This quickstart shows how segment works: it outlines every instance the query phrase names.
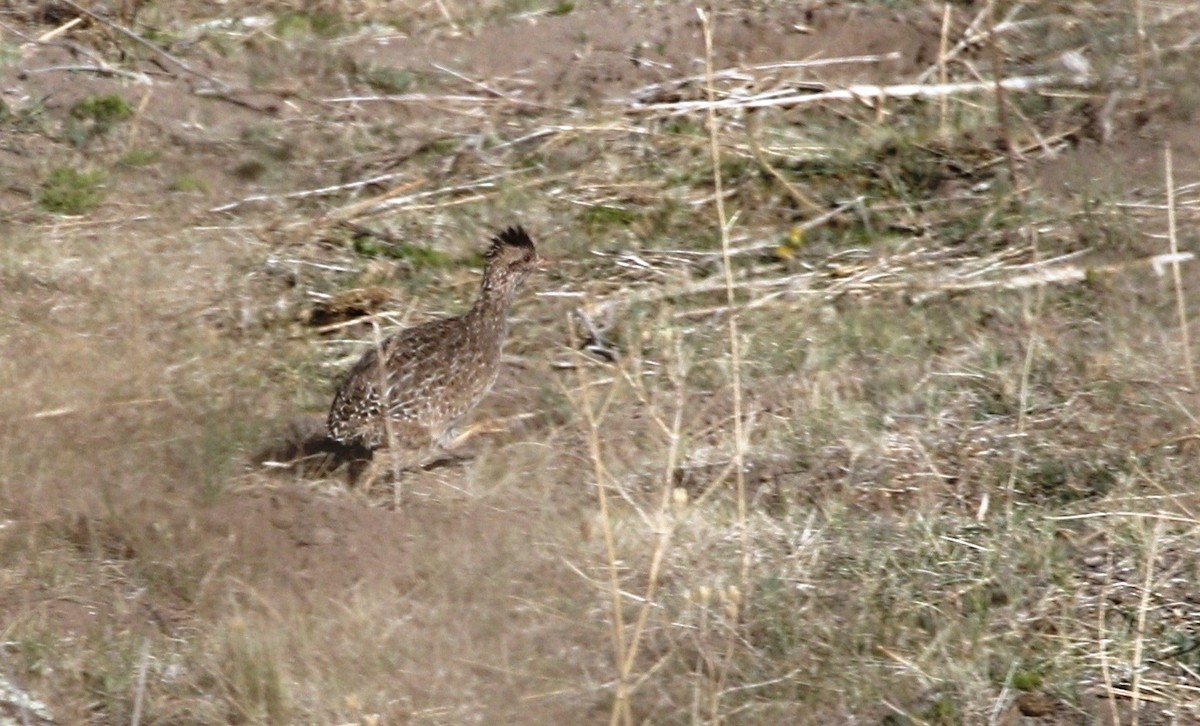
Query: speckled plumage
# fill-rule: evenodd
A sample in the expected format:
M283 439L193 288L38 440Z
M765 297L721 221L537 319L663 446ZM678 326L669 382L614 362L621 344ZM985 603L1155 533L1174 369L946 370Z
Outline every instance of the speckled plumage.
M461 316L434 320L395 333L365 352L336 392L327 422L330 439L369 451L389 447L385 413L397 445L410 449L444 446L453 436L456 423L479 403L495 383L508 324L507 315L518 286L542 262L529 235L520 226L508 228L494 238L486 254L486 263L479 295L471 309Z

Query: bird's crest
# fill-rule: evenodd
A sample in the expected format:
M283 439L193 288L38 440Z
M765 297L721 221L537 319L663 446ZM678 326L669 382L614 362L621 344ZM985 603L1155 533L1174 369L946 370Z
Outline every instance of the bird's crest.
M516 247L532 250L534 245L532 240L524 229L519 225L509 227L501 232L491 240L491 245L485 254L486 259L491 259L497 256L503 247Z

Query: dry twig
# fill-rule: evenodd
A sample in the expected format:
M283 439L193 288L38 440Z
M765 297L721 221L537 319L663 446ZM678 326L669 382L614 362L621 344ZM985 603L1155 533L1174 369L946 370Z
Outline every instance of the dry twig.
M815 93L780 96L774 92L757 96L705 101L687 101L671 103L633 104L629 106L630 112L663 111L679 114L711 108L718 110L744 109L774 107L791 107L833 101L859 101L870 104L878 100L890 98L938 98L944 96L983 92L994 92L998 89L1015 92L1028 92L1052 85L1084 85L1091 81L1087 78L1069 75L1051 74L1035 76L1014 77L998 80L936 84L899 84L883 86L868 84L857 84L841 89Z
M227 91L232 87L223 80L197 70L186 62L156 45L146 40L136 33L106 18L83 7L71 0L63 0L64 4L102 24L140 45L147 48L186 72L209 82L221 90Z
M1180 343L1182 347L1186 377L1193 393L1197 390L1196 374L1191 355L1188 320L1180 268L1181 255L1179 250L1176 226L1176 212L1174 178L1171 147L1168 141L1164 149L1165 181L1167 201L1168 234L1170 246L1170 263L1176 299L1180 330Z

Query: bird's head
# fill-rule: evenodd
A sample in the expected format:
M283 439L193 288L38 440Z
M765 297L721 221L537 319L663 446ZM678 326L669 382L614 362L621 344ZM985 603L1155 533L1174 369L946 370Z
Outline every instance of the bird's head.
M514 285L525 279L531 271L545 268L548 264L547 260L539 255L531 238L521 226L512 226L501 232L492 239L490 247L486 252L485 284L491 283L494 287Z

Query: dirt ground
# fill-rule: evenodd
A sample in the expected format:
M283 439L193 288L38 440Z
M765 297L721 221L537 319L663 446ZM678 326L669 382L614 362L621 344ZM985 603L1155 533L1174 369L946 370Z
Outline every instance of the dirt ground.
M432 6L391 27L344 4L337 29L325 33L321 12L254 3L238 25L217 26L235 11L226 4L121 6L96 19L57 3L8 3L0 62L0 266L0 460L0 529L6 564L0 590L1 673L44 702L59 723L215 723L597 723L609 720L613 667L604 603L603 539L573 367L572 295L597 294L613 281L590 278L589 254L622 248L625 231L581 235L569 199L581 164L613 183L602 204L648 205L668 192L602 167L603 135L585 145L540 148L537 184L501 188L472 180L525 171L495 168L510 144L557 126L630 128L640 104L702 99L704 42L692 5L572 4L447 22ZM382 285L391 323L465 309L479 274L468 264L491 229L523 222L565 267L531 283L518 302L504 374L475 418L503 420L505 431L482 437L459 460L405 476L401 511L347 488L343 480L254 466L254 454L300 417L322 415L337 378L372 334L369 326L313 316L320 304L344 289ZM788 3L714 13L714 68L737 69L784 61L875 56L806 70L812 86L905 82L938 63L942 8ZM1023 145L1019 183L1046 200L1115 193L1131 201L1161 193L1163 143L1170 141L1178 184L1200 178L1200 137L1182 99L1131 97L1103 111L1104 97L1029 123L1055 151ZM1039 713L1036 691L1008 704L993 723L1098 723L1129 704L1085 694L1068 708L1061 688ZM972 718L889 720L895 711L829 694L821 711L757 711L745 723L982 723ZM56 167L103 171L103 201L63 215L44 209L48 175ZM635 415L610 432L614 470L632 481L658 481L637 433L653 422ZM374 225L380 239L427 245L438 264L365 254L352 224ZM768 462L753 481L761 503L823 474ZM663 694L634 701L639 723L688 723L693 705ZM796 389L762 373L749 400L788 419ZM133 112L111 131L79 109L84 100L108 94L126 98ZM730 434L719 389L691 398L716 447ZM647 644L646 679L680 646L664 636ZM122 35L120 27L136 27L171 54L158 53ZM1146 706L1141 724L1169 722L1164 699ZM647 551L620 565L642 587ZM969 2L953 10L958 29L983 7ZM831 481L857 466L852 454L829 465ZM0 712L18 724L31 716L11 699ZM1077 247L1056 237L1041 254L1052 258ZM400 201L353 216L346 210L390 197ZM936 690L930 687L900 710L915 714ZM617 542L634 540L633 514L617 528ZM779 208L772 220L801 219L802 210ZM661 329L644 333L647 350L661 345ZM1146 220L1146 233L1166 232L1163 217ZM663 250L687 246L685 235L663 240ZM987 70L986 47L965 51ZM1156 420L1151 433L1181 434ZM286 195L340 185L337 192Z

